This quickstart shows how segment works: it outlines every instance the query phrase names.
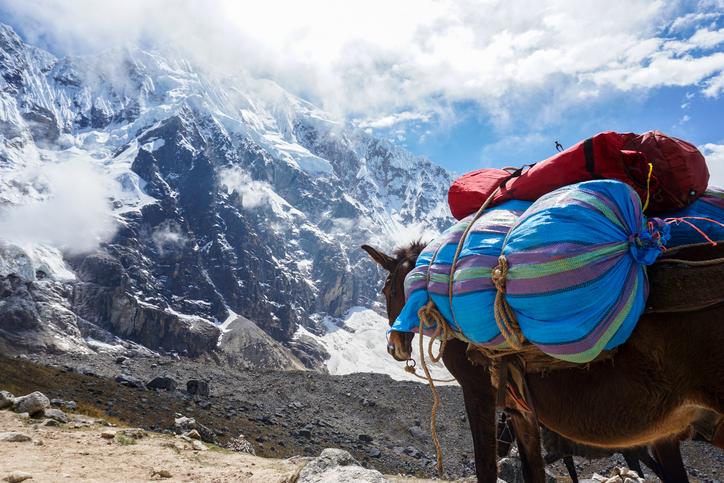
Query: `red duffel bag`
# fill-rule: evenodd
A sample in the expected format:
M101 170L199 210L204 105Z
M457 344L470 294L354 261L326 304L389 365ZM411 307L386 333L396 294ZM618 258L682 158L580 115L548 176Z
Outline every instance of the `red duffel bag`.
M649 212L678 209L688 205L701 195L707 188L709 175L704 158L698 150L691 144L656 131L643 134L607 132L600 133L526 169L517 170L483 169L468 173L455 180L448 192L448 200L452 215L459 219L477 211L500 184L507 179L492 201L491 206L512 199L534 201L543 195L563 186L593 179L616 179L627 183L637 191Z

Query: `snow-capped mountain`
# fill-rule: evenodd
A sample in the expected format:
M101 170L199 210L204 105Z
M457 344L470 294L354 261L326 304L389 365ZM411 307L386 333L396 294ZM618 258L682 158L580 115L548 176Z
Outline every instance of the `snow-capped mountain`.
M343 124L269 80L206 76L178 55L136 50L60 58L24 43L9 26L0 26L0 337L6 345L55 350L91 350L103 344L130 345L139 350L162 350L197 355L217 348L220 334L229 327L237 315L248 318L307 367L317 366L328 356L317 338L328 332L329 321L342 319L354 306L373 307L377 302L381 274L358 245L370 242L386 248L443 229L449 222L445 194L451 180L448 172L387 142Z

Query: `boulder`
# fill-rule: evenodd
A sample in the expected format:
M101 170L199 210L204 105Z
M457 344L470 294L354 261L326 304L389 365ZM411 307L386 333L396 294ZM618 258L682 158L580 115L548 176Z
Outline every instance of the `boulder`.
M171 391L175 391L177 386L177 382L172 378L168 376L157 376L147 383L146 388L153 389Z
M136 388L143 389L145 388L145 384L139 379L135 377L125 374L121 374L115 377L115 381L120 384L130 387Z
M209 397L209 386L206 381L198 380L189 380L187 383L187 391L189 394L196 395L203 397Z
M140 428L127 428L129 429L124 429L119 432L124 436L134 439L141 439L146 436L146 431Z
M253 455L256 455L255 451L251 443L245 438L243 434L240 434L239 436L230 440L227 446L230 449L237 452L245 453Z
M45 410L44 415L45 417L58 422L63 423L67 423L69 420L68 416L60 409L51 408Z
M319 457L312 460L303 467L299 474L298 483L384 483L388 481L379 471L371 469L364 468L346 451L340 449L328 448L323 450Z
M178 434L187 434L194 430L200 435L200 439L205 442L216 444L217 440L216 435L214 431L202 424L198 423L195 419L179 415L174 421L175 432Z
M13 406L15 397L12 394L8 392L3 390L4 391L0 391L0 410L3 409Z
M24 442L31 441L31 437L25 434L17 432L0 432L0 442Z
M522 464L521 460L516 457L509 457L501 459L498 463L498 472L500 479L504 480L508 483L524 483ZM545 473L546 483L555 483L556 479L547 469Z
M208 450L208 447L198 440L192 440L192 446L194 450L199 451L204 451Z
M15 398L13 407L16 412L21 413L27 413L32 417L42 415L46 408L50 408L50 400L42 393L37 391L25 396Z
M29 473L21 471L14 471L3 478L3 481L10 483L19 483L34 477Z
M428 433L423 430L420 426L411 426L408 430L410 434L413 438L419 439L423 439L427 437L428 437Z

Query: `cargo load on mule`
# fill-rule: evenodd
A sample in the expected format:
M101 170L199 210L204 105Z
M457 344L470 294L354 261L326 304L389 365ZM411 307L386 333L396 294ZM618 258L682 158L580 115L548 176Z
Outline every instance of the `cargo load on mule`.
M602 132L571 147L543 161L518 169L513 168L497 169L486 168L468 173L455 180L448 191L448 201L453 217L460 219L476 212L503 181L507 181L493 197L490 207L512 199L533 201L560 187L580 182L597 179L615 179L630 185L641 197L645 213L655 213L687 207L707 190L709 175L704 158L696 147L687 142L664 134L658 131L650 131L640 135L630 133Z
M690 205L683 209L667 212L659 215L671 221L671 236L667 247L674 247L700 243L705 240L711 243L724 242L724 190L716 187L710 187L702 196Z
M625 342L644 310L648 289L645 266L653 263L663 251L668 238L669 225L658 219L646 219L639 196L629 185L614 180L596 180L563 187L544 196L530 206L525 201L509 201L460 221L427 246L418 257L416 266L405 278L406 304L391 329L397 331L412 332L421 331L441 336L441 330L492 352L522 349L524 344L531 344L553 358L576 363L585 363L594 359L604 350L610 350ZM428 317L432 309L441 316Z

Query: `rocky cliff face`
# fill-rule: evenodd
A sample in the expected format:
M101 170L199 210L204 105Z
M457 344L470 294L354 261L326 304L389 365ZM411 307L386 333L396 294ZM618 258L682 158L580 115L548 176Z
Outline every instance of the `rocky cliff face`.
M437 231L447 224L446 190L451 181L447 172L384 141L333 121L328 115L269 81L210 78L181 59L143 51L127 51L61 59L22 42L9 26L0 26L0 210L0 273L4 283L0 299L0 334L7 340L51 350L87 350L99 341L195 355L214 349L220 332L216 326L241 314L310 366L318 365L325 356L313 342L295 336L299 325L316 334L325 330L319 320L324 315L341 316L353 305L371 306L377 298L377 269L357 247L367 241L390 247L411 232ZM97 215L68 236L59 237L53 221L23 224L23 211L59 205L64 186L70 198L86 190L102 190L100 203L81 203L80 218ZM94 176L68 182L66 175L79 165L89 166ZM17 337L23 330L45 335L32 338Z

